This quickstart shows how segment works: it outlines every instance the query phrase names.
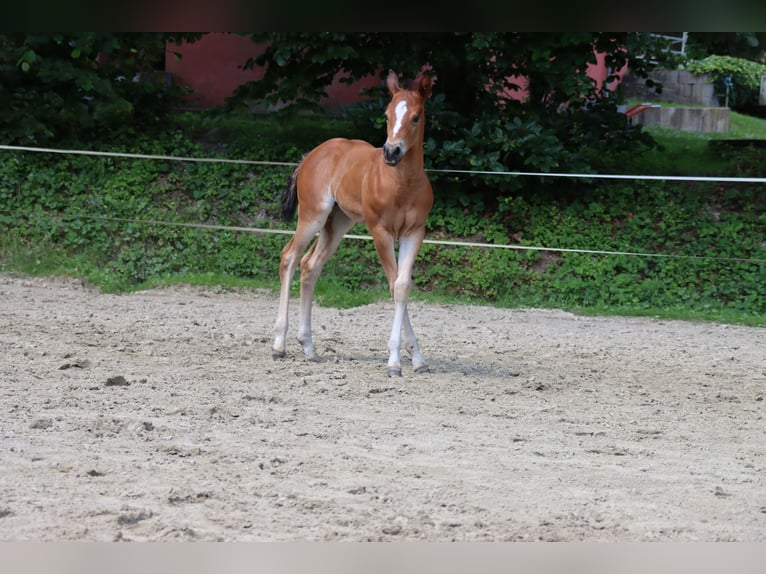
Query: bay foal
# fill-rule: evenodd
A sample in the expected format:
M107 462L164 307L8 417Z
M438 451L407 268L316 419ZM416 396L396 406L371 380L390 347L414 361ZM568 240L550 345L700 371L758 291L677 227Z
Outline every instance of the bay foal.
M315 283L325 263L335 252L344 234L357 222L365 223L372 235L377 254L384 269L395 305L393 323L388 343L388 376L401 376L400 350L403 330L405 348L409 351L415 372L428 372L428 367L420 351L407 311L413 265L424 238L426 218L433 204L432 188L425 172L423 152L425 115L423 102L431 96L432 78L424 73L408 88L403 88L394 72L390 70L386 83L392 98L385 111L387 122L387 140L381 149L364 141L335 138L322 143L307 154L292 174L281 201L282 215L289 220L298 208L298 221L295 234L281 252L280 273L281 287L273 350L274 359L285 355L290 287L299 258L315 234L319 235L301 259L299 319L298 339L308 360L316 360L311 331L311 309ZM394 248L398 241L398 259Z

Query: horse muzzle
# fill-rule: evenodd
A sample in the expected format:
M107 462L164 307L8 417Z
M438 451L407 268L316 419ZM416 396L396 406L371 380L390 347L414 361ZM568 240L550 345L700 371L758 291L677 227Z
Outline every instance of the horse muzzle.
M400 162L404 154L404 145L400 142L396 144L389 144L387 141L383 146L383 154L385 163L390 166L395 166Z

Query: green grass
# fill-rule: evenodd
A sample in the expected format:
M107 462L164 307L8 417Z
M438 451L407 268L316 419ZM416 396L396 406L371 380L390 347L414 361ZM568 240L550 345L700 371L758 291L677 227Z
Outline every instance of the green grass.
M646 128L649 133L664 134L670 137L676 137L705 140L712 139L766 139L766 119L742 114L731 110L730 115L730 128L728 133L706 133L684 132L654 127ZM693 105L669 102L647 102L659 105L663 107L704 108L710 106L698 105ZM628 107L637 104L646 102L645 100L632 99L627 102Z
M743 139L753 139L766 140L766 119L752 117L731 111L730 128L729 133L704 133L683 131L653 126L643 128L658 144L658 148L647 151L640 155L625 159L621 166L621 172L651 175L692 175L710 177L736 177L740 174L733 172L731 159L711 149L708 142L712 140Z
M311 149L329 137L354 137L349 122L328 116L314 115L279 117L272 115L255 114L242 110L231 112L213 111L209 113L188 112L179 116L176 121L179 128L196 139L204 141L212 148L219 146L224 147L230 157L245 157L249 159L298 162L305 151Z
M666 142L679 141L688 143L693 142L706 142L712 139L766 139L766 119L746 115L730 111L730 130L725 133L705 133L684 131L658 127L646 127L645 130L662 143Z
M730 129L728 134L714 134L722 136L723 139L766 139L766 119L749 116L732 111L730 118Z
M211 288L218 292L245 290L255 290L259 289L274 290L278 288L277 282L241 277L218 273L192 273L188 274L176 274L168 276L153 278L130 288L132 292L167 286L180 285L187 285L200 287Z

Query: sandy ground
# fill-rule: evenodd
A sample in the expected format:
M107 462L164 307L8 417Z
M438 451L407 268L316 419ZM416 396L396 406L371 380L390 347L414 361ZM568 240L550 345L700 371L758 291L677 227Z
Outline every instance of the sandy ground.
M405 361L402 379L387 378L384 365L393 304L388 302L347 310L315 307L315 340L322 362L306 363L295 340L297 305L292 304L289 356L277 362L271 358L271 336L277 297L269 292L167 288L120 296L102 294L69 280L0 277L0 539L5 541L324 540L410 540L766 541L766 329L641 319L581 317L555 310L517 310L412 303L411 317L432 372L418 376Z

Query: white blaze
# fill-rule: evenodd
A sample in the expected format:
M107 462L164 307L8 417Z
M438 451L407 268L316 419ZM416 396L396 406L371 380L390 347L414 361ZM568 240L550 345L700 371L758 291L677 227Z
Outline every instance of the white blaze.
M399 130L401 129L403 120L407 112L407 105L406 101L402 100L396 105L395 110L395 122L392 134L392 138L395 138Z

